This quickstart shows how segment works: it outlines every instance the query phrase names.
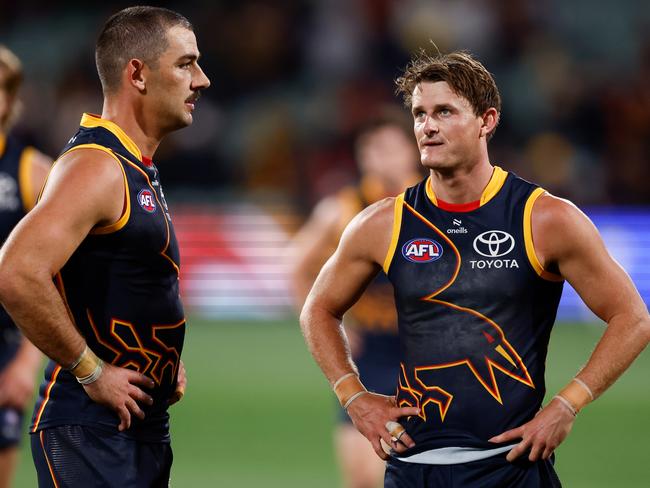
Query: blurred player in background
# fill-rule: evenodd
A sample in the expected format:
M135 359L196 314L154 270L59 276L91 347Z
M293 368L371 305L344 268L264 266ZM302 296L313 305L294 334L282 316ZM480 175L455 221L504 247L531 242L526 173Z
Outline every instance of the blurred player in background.
M380 114L362 127L355 140L355 153L361 175L360 184L356 187L346 187L334 195L322 200L292 243L291 259L293 288L297 310L301 309L319 271L326 261L335 251L343 230L354 216L369 205L388 196L396 195L420 179L417 150L403 115L398 107L385 107ZM380 273L369 286L356 304L345 316L345 329L360 376L370 391L388 395L395 394L399 362L399 345L397 335L397 321L392 286L384 274ZM380 486L386 464L375 455L367 440L354 428L345 410L340 410L338 425L335 432L335 445L345 488L371 488Z
M104 94L103 116L84 114L78 131L68 142L50 174L38 205L14 230L0 252L0 299L26 336L51 358L34 412L32 427L32 450L40 487L168 487L172 460L168 406L180 397L186 381L181 358L186 320L178 292L179 251L157 169L151 159L162 139L169 133L192 124L194 107L200 92L210 83L198 64L199 53L192 26L184 16L166 9L151 7L131 7L107 19L96 44L96 63Z
M561 486L553 467L553 452L571 430L578 411L599 396L624 372L650 341L650 316L628 274L611 258L593 224L575 206L490 163L487 145L500 119L501 99L495 81L484 66L465 52L434 56L416 55L397 85L411 111L422 164L431 175L396 198L385 199L367 208L347 226L337 250L318 276L300 317L308 346L358 430L366 436L379 456L388 459L384 487L457 487L502 486L528 488ZM339 320L382 266L394 287L399 324L401 367L397 397L390 397L368 392L357 376ZM608 326L586 365L543 409L545 357L564 281L568 281L587 304ZM381 439L393 448L389 457L381 448Z
M6 47L0 44L0 242L4 242L11 231L24 215L34 206L52 161L46 156L9 135L10 128L19 111L18 92L22 82L22 70L20 60ZM0 488L9 487L17 463L18 443L22 435L23 413L34 392L36 376L42 357L41 353L27 340L23 337L4 309L0 307Z

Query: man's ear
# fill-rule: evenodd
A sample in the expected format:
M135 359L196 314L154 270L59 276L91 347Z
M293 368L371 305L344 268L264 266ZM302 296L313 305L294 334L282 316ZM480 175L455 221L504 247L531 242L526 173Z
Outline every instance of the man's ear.
M140 91L144 91L146 88L146 83L145 62L135 58L130 60L127 64L126 68L128 83L136 88Z
M481 116L482 122L480 133L480 137L486 137L493 132L498 124L499 120L500 114L495 108L491 107Z

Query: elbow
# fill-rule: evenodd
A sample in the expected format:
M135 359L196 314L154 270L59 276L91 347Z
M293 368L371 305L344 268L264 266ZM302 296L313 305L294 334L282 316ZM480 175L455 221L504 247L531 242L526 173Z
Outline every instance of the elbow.
M11 267L7 264L5 260L0 260L0 303L7 308L7 306L10 302L12 297L15 296L15 275Z
M29 289L30 285L29 280L30 276L21 269L20 263L16 263L5 256L0 256L0 302L9 312L20 299L22 289L23 290Z
M644 346L647 346L650 342L650 315L646 315L644 319L642 319L640 323L641 332L643 339L644 343L643 341Z
M309 298L303 303L302 308L299 308L299 323L304 336L308 335L308 330L311 324L313 315L312 309L312 305Z

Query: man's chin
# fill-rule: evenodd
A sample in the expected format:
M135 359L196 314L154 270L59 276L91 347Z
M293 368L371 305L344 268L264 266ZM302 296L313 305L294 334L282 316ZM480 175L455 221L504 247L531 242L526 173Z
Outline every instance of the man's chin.
M448 169L453 166L443 161L432 159L426 158L422 158L421 163L425 168L433 170L439 170Z

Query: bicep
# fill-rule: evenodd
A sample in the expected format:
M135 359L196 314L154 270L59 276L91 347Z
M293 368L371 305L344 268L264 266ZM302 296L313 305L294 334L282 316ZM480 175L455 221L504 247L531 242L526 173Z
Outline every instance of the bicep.
M556 254L555 262L562 276L570 283L586 304L598 317L608 323L612 317L625 313L635 313L645 307L630 277L615 259L609 253L598 231L588 217L575 207L567 203L557 214L557 221L548 232ZM572 229L570 233L559 231L567 228Z
M46 272L53 274L57 273L93 227L106 220L110 220L121 211L122 201L114 196L121 195L120 188L124 186L119 168L114 163L106 164L106 160L80 160L71 158L71 161L60 161L53 170L39 203L14 229L3 248L3 261L17 271L25 271L33 273Z
M352 255L340 246L323 267L316 280L308 299L317 304L321 308L326 310L333 316L341 319L343 315L359 298L367 286L380 269L379 265L359 255Z
M387 199L371 206L356 216L347 227L335 252L321 269L308 298L311 306L316 306L327 311L330 315L339 318L357 301L367 286L379 271L389 245L392 226L394 199Z

